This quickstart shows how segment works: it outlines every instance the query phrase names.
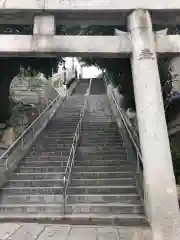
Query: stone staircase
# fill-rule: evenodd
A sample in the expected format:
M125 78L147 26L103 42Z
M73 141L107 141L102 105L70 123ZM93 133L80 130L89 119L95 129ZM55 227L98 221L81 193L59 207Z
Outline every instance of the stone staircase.
M114 221L124 225L141 224L147 224L145 216L144 208L138 188L136 184L135 171L135 163L127 159L127 153L121 136L118 130L117 124L113 118L106 116L95 116L94 111L92 114L86 113L86 114L82 128L80 142L77 151L74 168L72 174L72 180L68 190L67 211L69 215L68 218L82 219L86 220L91 219L95 222Z
M83 86L77 85L80 90L74 91L74 95L69 97L63 104L32 146L25 158L21 160L17 169L10 177L9 182L1 188L0 201L0 219L36 219L61 220L65 217L67 221L84 224L87 220L88 224L102 223L128 225L142 225L147 224L142 200L136 182L136 168L135 163L128 158L126 149L124 145L122 136L120 135L116 121L112 113L102 80L94 79L92 83L90 91L92 95L88 96L82 95L87 93L89 80L81 82ZM66 204L66 214L64 217L63 194L63 176L70 151L80 112L84 103L86 97L87 103L79 142L75 158L75 164L72 170L71 181L68 188Z
M79 119L80 111L84 103L84 96L70 96L63 104L52 119L47 126L34 143L24 159L21 160L17 169L10 177L9 181L5 186L1 188L0 203L0 219L5 218L20 218L24 219L33 218L45 218L58 216L58 218L62 218L63 212L63 205L62 188L63 184L62 179L72 143L74 135Z

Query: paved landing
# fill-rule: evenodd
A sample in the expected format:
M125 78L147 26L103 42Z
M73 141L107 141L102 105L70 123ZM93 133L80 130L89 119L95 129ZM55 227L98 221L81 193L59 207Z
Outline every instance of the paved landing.
M0 223L0 240L151 240L150 231L144 228L139 228L120 227L98 226L76 226L52 224L25 223Z

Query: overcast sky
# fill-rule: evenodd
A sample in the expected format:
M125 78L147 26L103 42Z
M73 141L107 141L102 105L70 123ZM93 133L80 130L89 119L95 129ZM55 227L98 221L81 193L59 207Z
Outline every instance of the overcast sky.
M94 67L83 67L83 76L81 77L86 78L92 78L98 76L101 72L98 68ZM72 58L66 58L66 68L71 68L72 66ZM80 72L80 64L78 62L76 58L75 59L75 66L77 69L79 75Z

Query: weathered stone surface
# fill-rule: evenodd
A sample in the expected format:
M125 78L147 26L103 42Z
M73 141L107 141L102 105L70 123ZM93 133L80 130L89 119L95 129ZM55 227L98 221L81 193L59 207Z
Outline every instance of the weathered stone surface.
M108 10L106 9L115 10L120 10L125 11L133 9L137 9L137 8L157 10L160 9L160 10L169 9L179 10L180 9L178 1L160 0L158 1L158 5L156 0L137 0L132 2L131 0L124 1L114 0L105 1L101 0L61 0L63 1L55 0L25 0L27 1L21 0L16 0L18 1L10 0L6 0L5 5L6 8L14 8L19 9L23 8L26 9L38 9L40 8L48 10L52 9L55 10L88 10L88 9L93 10Z
M38 238L44 230L45 229L45 225L42 225L34 223L24 223L18 230L9 237L6 239L11 240L34 240L38 239Z
M46 226L45 230L42 233L38 239L39 240L67 240L71 230L71 226L52 225L50 226Z
M44 9L45 4L45 0L16 0L18 1L10 0L6 0L3 2L5 2L3 6L6 9L30 9L35 10L40 9Z
M125 227L98 226L73 226L69 225L49 224L25 223L0 223L0 240L82 240L86 239L87 240L152 240L151 235L151 231L147 228Z
M57 56L57 54L61 54L61 56L73 56L80 57L85 56L118 57L122 58L130 56L132 49L132 44L128 33L117 36L49 36L43 35L39 36L21 35L0 35L0 56L4 56L8 57L15 56L31 56L46 57ZM163 56L169 54L175 55L180 52L180 36L176 35L170 35L164 36L159 34L156 38L156 53Z
M121 58L124 54L126 56L131 53L131 43L128 34L127 34L120 38L117 36L105 36L107 37L101 36L34 36L6 35L0 35L0 55L12 56L17 54L24 56L37 56L37 54L42 57L47 56L57 56L60 52L61 56L87 56L91 55L92 56L117 57L119 56L119 53L121 53Z
M18 230L21 226L21 224L11 223L6 224L8 223L1 223L0 226L0 240L6 240L8 238Z
M43 35L54 35L56 31L55 26L55 19L53 15L48 15L50 16L35 16L34 23L33 35L34 34L41 35L45 34Z
M83 239L90 240L96 240L96 228L90 227L81 226L79 227L73 227L68 238L68 240L85 240Z
M107 239L115 240L119 240L119 237L118 228L108 227L100 227L102 228L97 228L97 239L100 240L109 240Z
M180 9L178 0L174 1L164 0L158 0L158 5L156 0L148 1L150 0L139 0L133 1L129 0L125 1L115 0L110 0L106 1L100 0L56 0L16 0L18 1L10 0L0 0L0 12L2 12L0 18L1 24L33 24L33 16L38 13L56 14L57 18L56 19L58 24L64 24L71 23L84 24L82 23L91 24L109 24L113 25L126 24L126 20L129 13L131 11L134 9L147 9L152 10L152 14L153 22L157 24L164 25L175 23L179 23L180 17ZM172 12L171 10L176 10ZM109 13L106 11L109 10Z

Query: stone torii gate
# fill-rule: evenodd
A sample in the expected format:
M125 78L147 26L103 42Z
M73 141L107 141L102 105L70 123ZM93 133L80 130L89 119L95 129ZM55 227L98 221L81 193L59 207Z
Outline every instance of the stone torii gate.
M0 56L22 56L26 57L35 56L41 57L64 56L89 56L112 57L131 57L134 88L139 130L140 139L144 168L144 183L146 195L146 207L152 228L154 240L180 240L180 216L170 150L164 111L157 61L157 56L162 57L168 54L176 54L180 52L180 36L159 35L155 35L153 31L152 23L164 25L180 23L180 1L176 0L85 0L0 0L0 18L1 24L34 24L33 35L0 35ZM57 36L55 32L55 25L65 23L110 24L123 25L127 23L129 31L118 36Z

